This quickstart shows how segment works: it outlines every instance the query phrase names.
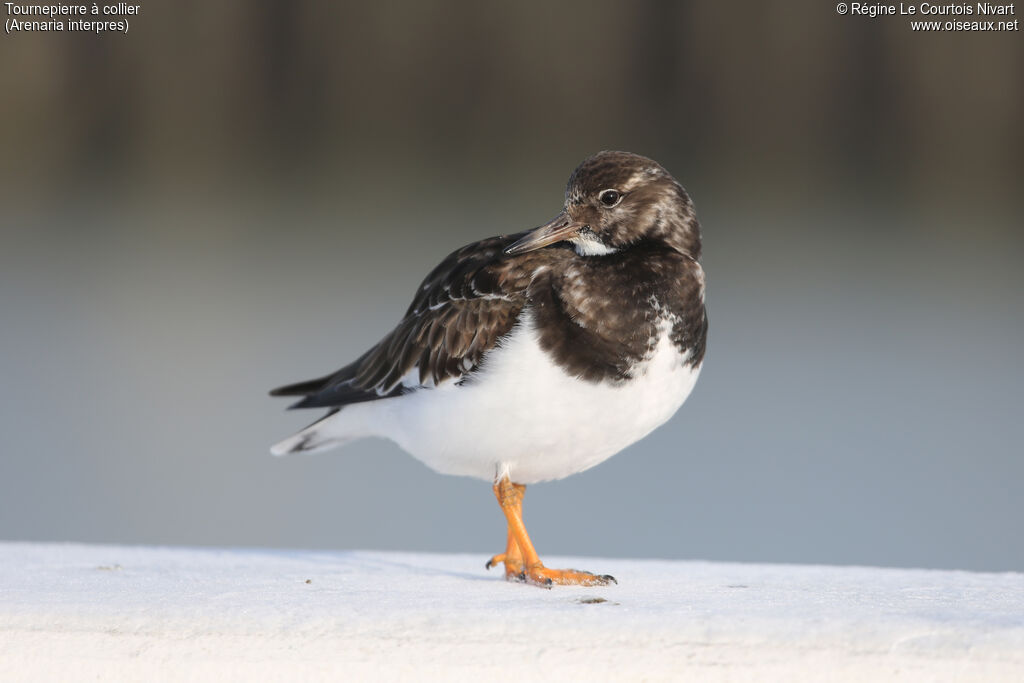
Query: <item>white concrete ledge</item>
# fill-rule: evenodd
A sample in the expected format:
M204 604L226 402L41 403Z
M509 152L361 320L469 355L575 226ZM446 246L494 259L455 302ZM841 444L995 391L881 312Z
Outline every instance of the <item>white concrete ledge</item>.
M310 552L0 543L0 681L144 680L349 680L354 679L551 680L850 681L1024 681L1024 574L683 562L548 558L550 566L572 566L616 575L620 585L598 589L556 587L551 591L505 582L482 568L486 555L437 555L372 552Z

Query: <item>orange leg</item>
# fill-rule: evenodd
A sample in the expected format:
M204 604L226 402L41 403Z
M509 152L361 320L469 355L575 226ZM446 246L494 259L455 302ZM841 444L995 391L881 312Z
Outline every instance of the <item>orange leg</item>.
M500 563L504 563L506 580L523 580L523 561L521 552L510 527L508 533L505 553L493 556L485 565L488 570ZM522 500L525 492L525 485L511 484L514 490L510 492L512 497L511 503L517 512L521 517Z
M609 575L596 575L589 572L569 569L563 570L546 568L540 560L531 542L522 519L522 501L526 485L513 484L506 474L494 486L495 495L506 517L509 535L505 554L494 556L487 564L488 569L499 562L505 562L506 578L522 580L543 587L550 587L554 584L577 585L607 585L617 581Z

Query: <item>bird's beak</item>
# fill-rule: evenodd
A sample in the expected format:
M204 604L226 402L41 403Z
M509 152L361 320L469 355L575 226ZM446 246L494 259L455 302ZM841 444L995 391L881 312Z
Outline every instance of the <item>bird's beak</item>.
M564 211L548 223L532 230L523 237L505 249L505 253L511 255L520 254L539 249L552 244L572 238L586 225L575 221Z

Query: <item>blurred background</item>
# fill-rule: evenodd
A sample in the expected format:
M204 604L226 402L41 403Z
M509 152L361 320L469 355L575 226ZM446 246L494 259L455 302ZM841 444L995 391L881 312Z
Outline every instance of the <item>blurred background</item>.
M692 397L668 426L591 471L528 491L525 517L540 553L1024 571L1024 360L1024 46L1019 33L916 33L902 17L838 16L832 3L675 1L319 3L147 1L126 35L16 34L0 36L0 538L11 540L464 551L485 557L504 548L505 524L486 482L435 475L387 441L364 441L327 455L273 459L267 448L319 415L286 411L266 390L339 368L392 328L425 272L447 253L468 241L536 226L559 212L565 180L578 161L601 149L625 149L657 158L690 190L704 227L711 332L703 375Z

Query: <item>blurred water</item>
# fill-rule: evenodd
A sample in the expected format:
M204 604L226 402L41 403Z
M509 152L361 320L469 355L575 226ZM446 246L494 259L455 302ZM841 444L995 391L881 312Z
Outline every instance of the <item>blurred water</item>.
M0 462L0 537L19 539L493 551L503 543L502 519L486 484L435 475L387 442L365 441L325 456L272 459L267 447L314 417L287 412L264 392L281 383L320 374L344 364L390 329L429 266L464 240L537 224L558 208L558 185L544 198L507 206L438 207L341 195L335 203L163 208L21 216L7 233L2 266L2 429L5 455ZM711 201L703 205L711 328L708 358L698 388L678 416L658 432L593 471L528 491L526 513L539 548L563 553L1007 569L1024 567L1018 526L1024 507L1015 485L1022 480L1019 341L1024 333L1019 255L999 243L907 238L879 240L878 218L745 212Z

